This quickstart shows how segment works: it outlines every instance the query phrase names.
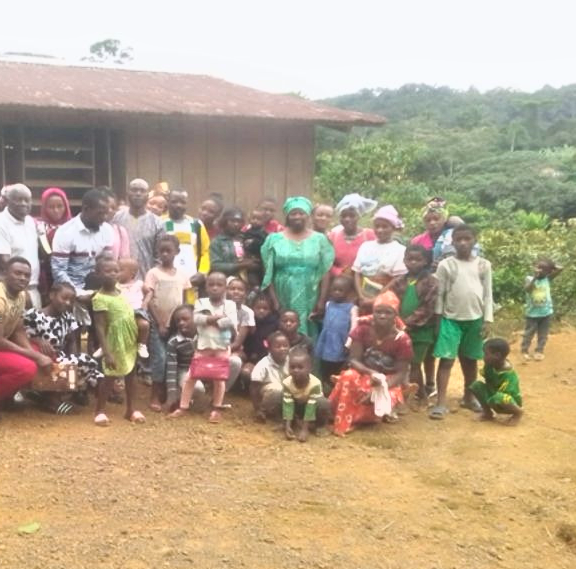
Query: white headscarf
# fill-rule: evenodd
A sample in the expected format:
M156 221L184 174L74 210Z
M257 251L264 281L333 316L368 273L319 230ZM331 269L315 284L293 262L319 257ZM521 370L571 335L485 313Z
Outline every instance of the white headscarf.
M339 202L336 207L336 211L339 215L344 210L351 208L355 209L358 213L361 216L374 210L377 206L377 201L364 197L357 193L353 193L344 196Z

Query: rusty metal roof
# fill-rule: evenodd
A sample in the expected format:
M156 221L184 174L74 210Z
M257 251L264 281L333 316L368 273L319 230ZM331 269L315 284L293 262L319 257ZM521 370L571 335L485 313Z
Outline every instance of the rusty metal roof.
M336 126L361 126L380 125L385 122L384 117L339 109L314 103L296 96L273 94L227 82L210 76L131 70L112 68L27 63L0 61L0 108L49 109L171 116L186 118L241 118L303 122Z

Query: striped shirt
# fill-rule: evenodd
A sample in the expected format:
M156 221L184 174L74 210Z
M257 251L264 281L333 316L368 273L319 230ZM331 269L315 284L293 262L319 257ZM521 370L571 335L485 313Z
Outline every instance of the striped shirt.
M176 334L168 340L166 350L166 378L165 376L167 394L179 391L178 382L179 373L188 369L195 350L194 342L194 338L185 337L180 334Z
M58 228L55 234L52 246L51 266L53 279L55 283L65 282L71 284L78 293L84 290L84 284L86 277L95 267L96 257L105 251L111 251L114 237L114 232L109 223L103 223L97 231L92 231L85 226L79 214Z

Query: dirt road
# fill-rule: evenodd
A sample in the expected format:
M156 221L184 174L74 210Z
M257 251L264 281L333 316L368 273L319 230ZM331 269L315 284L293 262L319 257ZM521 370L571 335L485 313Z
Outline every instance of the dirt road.
M286 442L271 427L253 424L247 402L239 400L222 425L212 426L199 414L172 422L148 412L148 424L135 427L122 420L120 407L111 408L114 423L109 429L93 428L88 410L82 416L58 418L31 409L5 415L0 425L0 567L13 569L212 568L290 569L331 568L393 569L576 568L576 545L568 545L576 522L576 332L552 335L545 362L519 366L527 414L517 428L477 422L468 410L452 414L443 422L431 422L424 413L411 413L398 424L357 431L345 439L315 438L305 445ZM19 526L37 521L41 528L31 535L18 535ZM453 380L454 407L461 384Z

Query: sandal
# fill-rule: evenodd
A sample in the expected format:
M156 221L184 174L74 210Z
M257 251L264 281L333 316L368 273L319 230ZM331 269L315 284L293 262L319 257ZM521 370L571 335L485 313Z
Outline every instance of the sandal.
M463 398L464 399L460 400L459 405L461 408L465 408L470 410L474 412L475 413L480 413L482 412L482 408L478 401L474 398L469 399Z
M146 422L146 418L145 417L140 411L136 410L137 411L133 411L129 418L130 422L134 423L135 424L142 424Z
M215 408L215 409L211 411L208 421L211 423L215 424L220 423L221 419L221 415L220 411Z
M429 414L429 418L433 420L444 420L445 416L449 413L448 407L436 405L430 410Z
M111 422L110 420L105 413L100 413L95 416L94 421L95 425L98 426L104 427L109 426Z

